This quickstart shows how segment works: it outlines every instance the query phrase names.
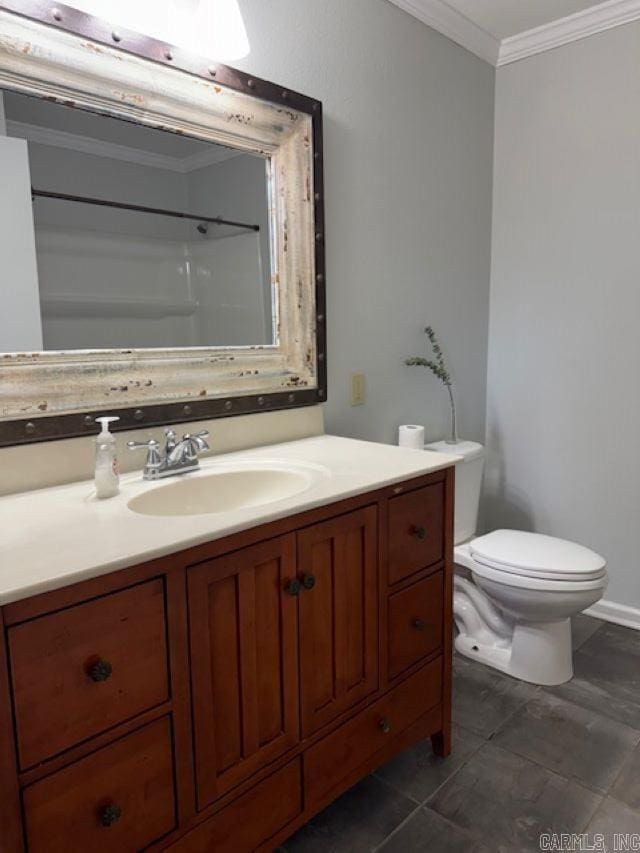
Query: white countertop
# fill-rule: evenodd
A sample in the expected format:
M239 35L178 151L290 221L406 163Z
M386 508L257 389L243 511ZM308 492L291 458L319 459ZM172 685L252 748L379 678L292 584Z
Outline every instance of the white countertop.
M314 472L315 481L303 492L271 503L219 513L166 517L142 515L129 510L128 501L145 491L163 487L184 478L168 478L159 482L144 482L139 471L122 477L119 496L104 500L96 500L92 480L8 496L0 498L0 605L101 575L333 502L448 467L458 461L457 456L323 435L310 438L202 459L201 470L183 477L192 478L227 470L238 463L243 467L272 463L276 466L301 465Z

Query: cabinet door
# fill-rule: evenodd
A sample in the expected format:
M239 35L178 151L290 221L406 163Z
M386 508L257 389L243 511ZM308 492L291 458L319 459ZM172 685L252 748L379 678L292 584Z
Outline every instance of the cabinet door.
M189 610L198 805L202 808L293 746L299 740L297 629L297 599L285 590L295 574L295 538L292 533L190 568L188 575Z
M303 735L310 734L374 691L378 685L378 581L377 560L377 512L375 507L368 507L298 532L298 573L303 585L299 597L301 694Z

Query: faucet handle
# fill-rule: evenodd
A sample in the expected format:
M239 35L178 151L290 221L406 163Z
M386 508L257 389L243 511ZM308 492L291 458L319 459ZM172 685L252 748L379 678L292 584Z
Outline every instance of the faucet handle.
M176 446L174 453L179 453L181 458L190 462L196 462L198 457L198 453L210 449L205 437L209 434L207 430L203 430L195 434L187 433L183 435L182 439Z
M147 449L147 458L145 466L146 468L159 466L161 464L161 460L159 450L160 445L158 441L153 438L146 442L140 442L130 441L126 443L129 450L134 450Z
M128 441L127 446L130 450L147 449L157 449L159 446L159 442L152 438L145 442Z
M171 428L167 427L164 431L166 441L165 444L165 453L168 454L175 448L176 444L176 435L175 431Z
M210 450L209 445L206 439L209 435L209 431L205 429L193 434L190 438L191 442L193 442L199 451Z

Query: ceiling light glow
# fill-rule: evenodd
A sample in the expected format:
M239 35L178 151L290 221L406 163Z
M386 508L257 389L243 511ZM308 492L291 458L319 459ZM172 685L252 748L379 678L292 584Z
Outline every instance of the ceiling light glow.
M68 5L88 14L104 19L112 26L126 28L211 59L225 62L246 57L250 51L247 34L237 0L134 0L67 0Z

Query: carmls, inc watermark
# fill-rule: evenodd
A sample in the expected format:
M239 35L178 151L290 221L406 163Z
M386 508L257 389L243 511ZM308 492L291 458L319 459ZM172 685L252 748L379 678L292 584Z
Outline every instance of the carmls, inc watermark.
M539 836L540 851L550 851L560 853L583 853L587 851L599 851L599 853L640 853L640 833L613 833L605 838L604 834L595 834L584 833L580 834L558 833L544 833Z

